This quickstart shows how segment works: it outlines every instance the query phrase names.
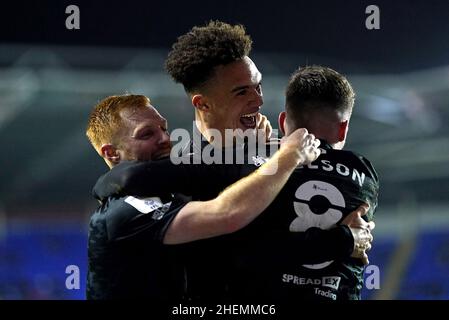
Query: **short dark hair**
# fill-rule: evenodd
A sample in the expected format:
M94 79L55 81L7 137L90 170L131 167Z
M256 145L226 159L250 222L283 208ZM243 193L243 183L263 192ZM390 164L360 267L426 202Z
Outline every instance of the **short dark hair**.
M168 56L164 66L175 82L183 84L184 88L188 92L198 89L208 80L213 76L215 66L224 65L243 59L251 51L252 41L250 36L245 33L245 28L241 25L232 25L218 21L211 21L207 25L199 27L195 26L187 33L179 37L173 46L171 51Z
M289 117L298 127L302 126L307 127L307 116L315 111L332 110L344 114L351 112L354 104L355 94L351 85L345 77L336 71L330 68L321 66L307 66L298 68L293 74L290 79L286 91L286 110Z

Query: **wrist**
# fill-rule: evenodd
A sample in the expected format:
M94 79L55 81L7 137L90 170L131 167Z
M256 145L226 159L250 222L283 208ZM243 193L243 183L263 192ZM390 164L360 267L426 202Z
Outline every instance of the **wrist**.
M289 162L288 163L296 166L302 163L303 159L302 158L301 153L297 146L290 145L286 145L281 147L280 152L280 158L285 160Z

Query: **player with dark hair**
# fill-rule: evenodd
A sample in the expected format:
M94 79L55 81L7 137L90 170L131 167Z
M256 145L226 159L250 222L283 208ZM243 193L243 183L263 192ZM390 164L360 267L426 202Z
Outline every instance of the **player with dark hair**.
M287 136L297 128L304 127L317 136L321 141L322 155L310 165L297 167L284 189L266 211L270 212L283 211L282 218L271 216L270 222L273 228L279 228L287 232L303 232L314 228L329 229L340 223L351 211L362 203L368 203L370 208L364 219L371 222L377 206L379 183L377 174L370 162L362 156L342 149L344 147L354 104L355 95L351 85L345 77L332 69L320 66L309 66L299 69L293 74L286 89L285 111L279 114L279 128ZM240 272L243 276L235 291L240 293L245 290L245 296L261 296L282 299L312 299L337 300L360 299L363 282L363 265L359 259L344 258L332 260L318 264L305 264L301 265L278 259L275 263L261 266L254 271L254 265L248 264L247 272ZM273 239L274 247L282 246ZM367 251L372 246L367 242Z
M251 38L247 35L242 25L231 25L218 21L212 21L205 26L194 26L191 31L179 37L174 45L166 61L166 69L176 82L182 83L187 92L192 93L206 87L210 78L214 76L214 68L220 65L224 66L243 59L248 56L251 50L252 42Z
M191 31L179 37L168 56L166 63L166 68L168 72L175 81L183 85L195 109L196 128L205 140L210 143L214 142L209 129L218 130L224 139L226 129L240 129L244 131L248 129L255 129L258 121L265 117L259 113L263 100L261 84L262 76L254 63L248 56L251 50L252 40L241 25L232 26L228 24L216 21L200 27L193 27Z
M183 85L195 109L196 127L202 138L201 145L197 145L194 138L187 151L199 154L209 143L214 143L214 137L209 133L210 129L216 129L225 137L224 130L229 129L251 130L255 128L260 115L259 111L263 103L262 76L250 56L252 41L242 25L231 25L217 21L213 21L205 26L195 27L189 32L178 38L166 60L166 69L175 81ZM319 97L328 103L336 103L335 107L339 108L337 114L344 119L338 129L339 139L345 137L350 114L354 101L354 93L347 79L334 76L323 76L323 81L314 86L313 77L308 80L309 87L302 85L300 90L294 90L295 81L288 87L292 94L287 92L288 101L293 105L299 95L310 93L310 97ZM244 235L235 243L242 243L248 239L260 239L259 235L276 225L263 219L259 219L240 233ZM312 119L312 114L316 115L321 110L314 110L311 114L310 123L305 121L295 128L304 126L313 132L316 127L315 122L322 121L320 129L329 131L336 126L330 122L340 123L334 114L327 114ZM193 252L197 253L197 259L192 259L193 263L204 260L203 256L206 251L209 256L217 255L219 245L229 248L229 242L214 244L210 241L206 241L203 248L199 245L195 246ZM197 278L201 280L214 277L215 271L207 270L199 273ZM218 270L227 264L221 256L215 259ZM209 198L214 195L203 190L201 195L196 195L202 199ZM257 252L254 248L263 249L263 245L253 245L251 250ZM235 279L235 274L231 274L227 285ZM201 265L192 267L193 272L201 269ZM285 207L281 204L277 210L284 211ZM278 224L286 219L275 218ZM282 246L271 247L273 252ZM259 256L264 256L264 252L259 252ZM296 246L291 241L290 246ZM283 212L283 217L288 214ZM227 274L224 270L221 274Z

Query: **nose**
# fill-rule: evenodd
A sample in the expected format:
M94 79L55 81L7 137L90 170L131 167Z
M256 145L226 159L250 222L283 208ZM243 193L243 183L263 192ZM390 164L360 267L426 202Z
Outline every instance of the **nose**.
M260 87L256 87L253 92L253 99L252 99L255 105L260 106L263 104L263 95L262 88Z
M166 146L170 146L170 139L169 135L167 131L162 131L158 142L159 145L164 147Z

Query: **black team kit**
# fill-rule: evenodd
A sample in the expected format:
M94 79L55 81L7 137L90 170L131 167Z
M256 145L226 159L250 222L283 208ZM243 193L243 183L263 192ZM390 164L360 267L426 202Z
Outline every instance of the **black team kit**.
M350 258L353 248L353 239L349 228L338 223L365 202L370 204L370 210L364 219L372 221L377 202L379 183L375 170L367 159L349 151L335 150L323 140L321 146L323 152L317 160L308 166L298 167L274 202L252 223L236 233L177 246L177 257L185 269L184 280L184 294L192 301L234 298L254 299L265 298L270 301L306 299L319 300L359 299L363 281L363 266L359 260ZM116 196L132 195L138 197L146 197L168 192L180 192L192 196L192 200L210 200L228 185L249 174L261 164L257 162L240 165L213 165L197 164L175 165L167 159L150 162L127 162L120 164L99 179L94 189L96 196L101 199ZM192 151L201 150L208 143L203 141L201 146L190 145Z

